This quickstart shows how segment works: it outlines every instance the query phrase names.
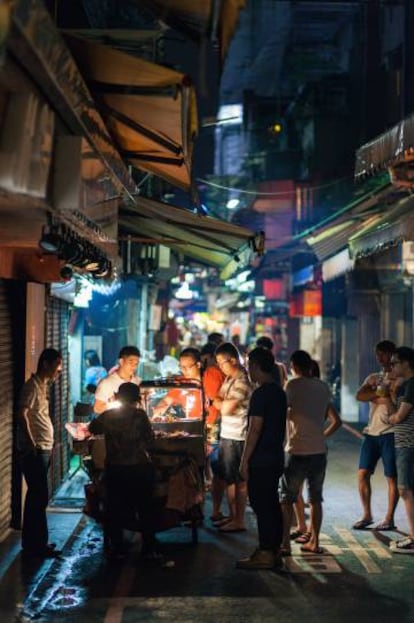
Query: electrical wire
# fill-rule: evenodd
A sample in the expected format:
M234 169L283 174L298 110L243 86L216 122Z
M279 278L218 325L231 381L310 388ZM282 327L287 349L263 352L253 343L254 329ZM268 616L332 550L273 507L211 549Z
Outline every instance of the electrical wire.
M296 195L297 189L290 191L264 192L266 191L249 190L222 185L202 178L197 178L198 182L223 190L237 192L241 194L245 194L257 196L265 196L272 197L277 196ZM320 185L304 187L304 189L313 191L334 186L345 181L353 180L353 177L347 176L348 177L341 178L332 182ZM299 190L302 187L298 186Z

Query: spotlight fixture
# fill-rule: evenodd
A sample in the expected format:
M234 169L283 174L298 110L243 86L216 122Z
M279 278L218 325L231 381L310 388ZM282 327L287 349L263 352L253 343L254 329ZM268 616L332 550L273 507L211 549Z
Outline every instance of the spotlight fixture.
M58 232L57 228L53 227L44 226L42 230L42 236L38 244L45 252L50 253L57 253L61 242L61 238Z
M69 231L65 230L64 233L62 242L59 248L59 252L58 254L59 258L64 260L69 264L78 265L78 263L84 259L83 248L80 240L78 236L74 234Z
M60 274L61 278L65 281L69 281L72 279L73 273L71 266L65 265L60 270Z

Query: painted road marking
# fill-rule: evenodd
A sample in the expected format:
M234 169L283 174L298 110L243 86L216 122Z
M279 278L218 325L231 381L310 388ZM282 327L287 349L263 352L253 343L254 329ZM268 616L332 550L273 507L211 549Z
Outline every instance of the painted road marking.
M333 542L331 538L325 534L321 534L321 545L324 551L322 554L306 554L295 551L295 545L291 557L285 557L285 567L288 572L295 573L319 573L323 574L340 573L344 571L335 558L349 552L356 557L368 574L381 574L382 570L372 557L372 555L381 560L388 560L392 558L392 554L388 548L375 541L371 543L360 543L349 530L338 528L335 530L345 545L339 545Z
M357 558L366 571L371 574L376 574L382 572L381 568L373 561L368 551L372 549L377 552L378 547L375 543L375 548L370 546L362 545L353 535L349 530L342 528L334 528L340 537L348 546L350 550ZM391 557L390 553L389 557Z
M339 573L343 572L341 568L334 557L330 555L313 555L308 554L300 556L291 556L285 558L285 567L288 572L293 573L319 573L324 574Z

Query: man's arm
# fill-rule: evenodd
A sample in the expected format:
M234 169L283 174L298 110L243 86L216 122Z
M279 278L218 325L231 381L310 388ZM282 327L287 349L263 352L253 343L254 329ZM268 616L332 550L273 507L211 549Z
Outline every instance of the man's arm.
M107 403L104 401L97 399L95 399L93 407L93 411L98 414L100 414L104 412L107 408Z
M100 416L91 420L88 426L88 429L90 433L99 435L104 433L104 429L103 418Z
M255 449L263 428L263 418L256 416L251 416L249 419L249 427L240 465L240 473L243 479L246 481L248 480L248 467L249 461Z
M369 376L359 388L355 396L358 401L365 402L375 401L376 395L376 390L377 382L378 378L376 374L373 374Z
M21 407L18 412L18 418L21 426L23 430L34 449L36 448L34 439L31 431L29 415L29 408L25 407Z
M326 414L325 419L329 421L329 425L325 428L323 433L325 437L329 437L337 430L342 426L342 421L336 409L331 402L328 406Z
M401 404L397 411L392 414L388 419L388 422L393 425L398 424L404 421L412 410L414 406L410 403L406 402L401 402ZM390 408L392 409L393 404L390 400Z

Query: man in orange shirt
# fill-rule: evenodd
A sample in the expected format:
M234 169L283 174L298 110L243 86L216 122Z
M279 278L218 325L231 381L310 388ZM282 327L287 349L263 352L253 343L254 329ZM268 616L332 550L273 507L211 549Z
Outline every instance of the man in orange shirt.
M220 410L213 403L218 396L219 392L225 378L224 374L216 364L215 355L216 346L210 342L205 345L201 350L202 378L207 414L206 419L207 441L206 474L207 481L211 479L211 491L213 507L212 512L211 519L213 523L225 519L220 509L225 489L225 482L218 476L218 452L220 433Z
M185 418L196 419L203 417L203 406L200 392L190 388L186 389L182 387L180 388L174 388L170 389L165 397L154 407L154 415L162 415L171 407L181 407ZM182 372L182 376L177 378L180 380L189 381L197 381L201 382L201 365L200 350L190 347L183 350L180 355L180 368Z

